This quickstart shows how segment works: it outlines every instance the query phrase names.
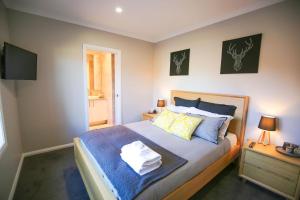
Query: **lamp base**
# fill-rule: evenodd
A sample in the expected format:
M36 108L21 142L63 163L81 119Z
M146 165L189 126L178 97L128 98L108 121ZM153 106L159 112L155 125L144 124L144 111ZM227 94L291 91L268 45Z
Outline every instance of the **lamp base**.
M262 131L262 132L258 140L258 143L261 144L265 145L265 146L270 144L270 132L266 131Z
M161 113L163 111L163 107L157 107L157 113Z

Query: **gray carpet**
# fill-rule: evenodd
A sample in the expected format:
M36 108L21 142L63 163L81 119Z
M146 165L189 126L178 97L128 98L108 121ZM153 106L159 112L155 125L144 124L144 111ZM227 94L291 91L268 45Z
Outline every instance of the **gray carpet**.
M68 148L66 149L60 150L34 156L25 158L17 187L14 198L16 200L89 200L88 196L74 160L73 148ZM243 183L241 179L237 177L237 169L235 165L229 165L226 169L195 195L190 199L195 200L199 199L210 200L255 200L267 200L284 199L275 194L268 191L249 182Z

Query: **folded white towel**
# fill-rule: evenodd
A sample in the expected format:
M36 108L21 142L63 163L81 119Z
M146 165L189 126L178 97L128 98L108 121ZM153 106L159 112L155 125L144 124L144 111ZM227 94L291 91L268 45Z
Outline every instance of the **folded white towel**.
M145 149L145 145L140 141L135 141L133 142L123 146L121 149L122 152L131 151L141 152L141 151Z
M141 168L146 165L150 165L157 162L157 161L161 160L161 155L151 149L140 141L135 141L135 142L125 145L121 148L122 154L129 160L135 163L135 165Z
M137 173L142 176L143 175L144 175L160 167L162 163L161 160L159 160L151 164L147 165L140 166L138 163L125 156L122 152L121 155L122 160L123 160Z
M143 175L152 171L160 167L162 163L161 160L161 155L151 149L145 145L140 141L136 141L129 144L125 145L121 148L121 158L138 173L138 174Z
M133 156L129 154L123 152L120 154L122 158L123 158L127 161L132 163L134 163L132 164L136 166L136 168L141 168L146 167L153 164L158 163L156 162L161 161L161 157L157 157L153 159L147 160L144 159L146 158L139 156Z

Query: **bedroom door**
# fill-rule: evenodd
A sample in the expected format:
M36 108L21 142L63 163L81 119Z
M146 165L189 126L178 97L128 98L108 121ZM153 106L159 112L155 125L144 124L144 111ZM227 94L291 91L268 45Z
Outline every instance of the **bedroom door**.
M121 60L121 53L119 50L106 48L93 45L83 44L83 61L84 75L85 101L85 122L86 130L97 129L111 126L121 124L121 66L120 68Z

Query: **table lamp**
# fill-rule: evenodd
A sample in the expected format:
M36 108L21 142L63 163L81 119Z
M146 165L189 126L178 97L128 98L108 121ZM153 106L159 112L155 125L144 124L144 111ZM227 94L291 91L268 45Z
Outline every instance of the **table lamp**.
M160 113L162 110L161 111L162 107L165 107L165 100L161 99L158 99L157 103L157 107L160 108Z
M266 115L262 115L259 123L258 128L262 129L262 132L258 140L258 143L265 145L269 145L270 143L270 131L275 131L276 129L276 117Z

